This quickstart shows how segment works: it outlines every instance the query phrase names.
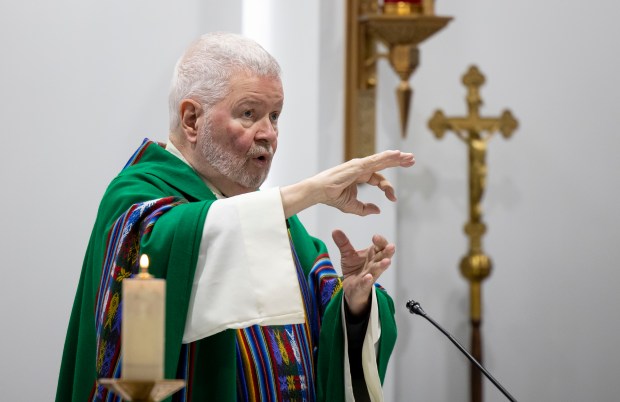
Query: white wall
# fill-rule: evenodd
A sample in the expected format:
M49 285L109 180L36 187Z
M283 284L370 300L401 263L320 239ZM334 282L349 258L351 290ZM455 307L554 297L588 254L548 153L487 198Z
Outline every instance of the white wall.
M620 33L617 22L620 10L618 2L538 1L438 1L437 12L456 17L446 30L422 46L422 64L415 78L414 124L403 147L417 152L417 167L400 176L399 230L400 262L397 270L400 337L395 368L403 372L398 381L398 393L423 401L467 400L461 395L468 382L466 361L435 329L418 317L411 317L402 306L409 297L417 298L429 313L459 338L468 343L468 298L466 284L458 272L457 263L466 251L466 241L461 229L466 219L466 150L452 134L438 142L425 126L436 107L449 115L462 115L465 111L465 90L459 79L472 62L488 77L481 93L485 102L482 113L494 116L509 106L522 125L509 141L497 136L489 143L489 177L483 209L489 228L483 247L494 260L495 270L484 285L484 334L486 365L518 400L545 401L613 401L620 391L617 374L620 370L620 351L614 344L620 330L619 295L615 285L620 278L620 216L613 202L620 196L618 123L620 54L613 43ZM487 401L503 401L503 396L485 381Z
M0 119L3 133L0 172L2 186L0 230L1 254L3 258L0 286L0 316L2 320L0 338L0 386L3 401L53 401L66 328L84 253L100 198L107 185L144 137L165 141L168 127L167 95L169 80L176 60L190 41L205 31L219 29L239 30L241 26L240 1L213 2L183 0L175 2L145 0L127 1L58 0L52 1L0 2ZM211 13L216 3L219 14Z
M614 343L619 331L618 297L620 218L613 205L620 194L618 122L619 91L615 72L620 70L620 54L615 50L620 6L610 0L593 4L575 1L442 0L437 3L437 13L456 17L449 27L421 46L421 65L411 81L415 91L411 126L405 141L399 139L394 93L397 80L382 61L380 70L379 147L413 150L418 164L406 172L387 172L397 186L398 204L389 205L365 190L363 196L381 203L383 215L363 219L342 215L321 206L304 215L312 231L329 242L330 230L343 227L361 248L374 232L383 233L396 241L399 254L393 267L380 281L394 294L400 338L389 370L388 400L467 401L468 367L464 358L429 324L408 314L403 306L410 297L420 301L428 313L467 344L468 340L467 286L456 267L467 246L461 228L467 217L465 148L452 134L438 142L425 125L437 107L450 116L465 113L464 89L459 79L470 64L477 64L488 79L482 90L484 114L495 115L508 106L522 124L512 139L493 138L489 145L489 178L482 210L489 229L483 243L496 268L484 285L484 315L485 364L518 400L551 401L613 401L620 390L616 377L620 369L620 353ZM84 251L100 197L108 183L143 137L166 139L168 81L174 62L191 39L208 30L240 31L259 40L282 62L286 97L278 156L270 184L287 184L342 160L343 1L307 2L284 0L261 1L262 14L248 14L257 1L80 1L0 3L0 118L4 132L0 176L2 181L0 245L4 259L0 289L0 315L3 323L0 338L0 387L6 400L49 401L54 393L63 340ZM486 401L500 401L504 398L486 381Z

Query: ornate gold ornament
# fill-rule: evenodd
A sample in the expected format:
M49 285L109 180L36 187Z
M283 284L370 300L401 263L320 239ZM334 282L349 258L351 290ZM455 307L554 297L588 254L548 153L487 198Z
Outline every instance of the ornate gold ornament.
M104 386L123 398L124 401L143 402L159 402L181 389L185 386L185 380L170 380L164 379L160 380L146 381L107 378L97 380L98 384Z
M405 136L408 120L412 91L408 81L411 75L419 64L419 54L418 45L443 28L453 18L434 16L434 0L415 1L411 0L394 2L384 1L381 7L377 0L347 0L345 96L345 160L369 155L375 153L376 107L376 87L377 83L376 64L380 58L386 58L401 80L396 90L400 120L401 136ZM388 48L388 53L382 54L377 52L377 42L382 42Z

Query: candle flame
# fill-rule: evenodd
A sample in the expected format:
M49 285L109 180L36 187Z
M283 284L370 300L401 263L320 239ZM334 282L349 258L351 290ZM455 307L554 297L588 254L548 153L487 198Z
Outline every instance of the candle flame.
M142 254L140 258L140 271L137 276L140 279L148 279L152 278L152 275L148 273L149 263L149 259L147 255L146 254Z
M140 258L140 268L144 269L148 269L149 265L149 259L147 255L146 254L142 254Z

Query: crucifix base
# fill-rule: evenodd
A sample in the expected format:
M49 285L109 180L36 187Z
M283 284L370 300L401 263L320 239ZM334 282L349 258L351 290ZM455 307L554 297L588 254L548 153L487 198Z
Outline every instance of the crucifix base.
M185 380L156 380L148 381L105 378L98 380L98 384L103 386L109 389L123 398L123 400L137 402L158 402L166 398L181 389L185 386Z

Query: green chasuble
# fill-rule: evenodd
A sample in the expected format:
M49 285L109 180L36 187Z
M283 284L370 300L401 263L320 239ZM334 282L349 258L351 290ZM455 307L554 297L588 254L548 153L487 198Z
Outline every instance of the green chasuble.
M187 381L188 387L167 400L182 401L232 401L255 398L243 393L244 380L237 363L243 354L241 330L227 330L189 344L182 344L191 291L205 219L211 205L217 199L192 168L154 142L145 140L121 172L110 184L101 202L84 261L67 333L56 395L56 402L121 400L95 383L98 377L120 377L120 312L122 304L120 293L122 279L137 271L139 255L147 253L152 261L149 270L154 276L166 279L165 378L181 378ZM302 293L308 288L310 296L305 300L307 316L308 351L310 378L307 383L314 388L291 400L344 401L344 339L341 312L342 294L340 282L328 261L324 244L309 235L296 216L287 220ZM381 330L377 356L378 375L383 382L389 357L395 343L396 331L392 299L381 289L376 290ZM277 386L271 390L261 384L259 398L263 400L282 400ZM269 339L269 329L256 327ZM292 327L284 326L284 334ZM248 375L247 383L250 388L251 380Z

